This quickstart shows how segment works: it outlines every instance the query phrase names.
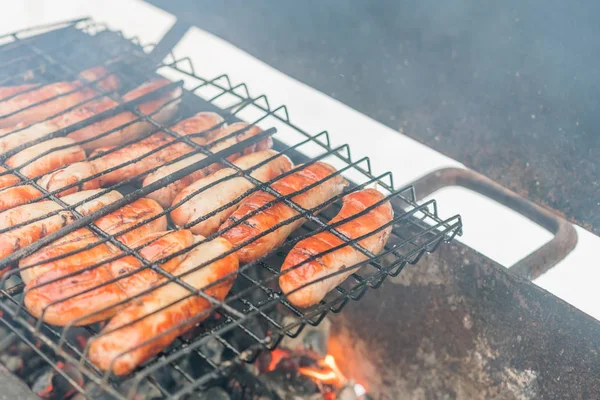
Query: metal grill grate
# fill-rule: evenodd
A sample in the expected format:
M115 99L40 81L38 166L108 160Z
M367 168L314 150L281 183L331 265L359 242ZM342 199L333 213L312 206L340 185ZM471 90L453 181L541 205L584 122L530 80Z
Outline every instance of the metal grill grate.
M44 194L40 198L53 200L75 215L76 221L1 260L0 267L5 268L64 235L82 227L91 228L98 238L98 243L110 243L124 251L112 259L132 255L142 262L141 269L150 268L165 277L165 283L175 281L187 289L190 296L201 295L212 304L211 317L194 329L192 334L181 337L160 354L124 378L115 377L98 369L87 357L87 339L99 335L99 325L57 328L31 316L23 304L23 285L17 268L3 276L0 286L3 325L21 340L28 344L85 396L92 395L57 364L63 360L75 364L84 378L116 398L130 398L144 385L151 385L165 397L178 398L204 387L243 361L252 362L260 350L275 348L284 335L297 336L307 324L316 325L330 312L339 312L351 300L359 300L369 288L378 288L388 276L396 276L407 263L415 264L425 252L433 252L442 241L449 241L462 230L459 216L444 220L438 219L435 200L417 205L413 187L395 188L391 173L373 175L368 158L354 160L347 144L332 148L327 131L311 135L292 123L285 106L272 107L265 96L251 97L245 84L233 85L226 74L211 80L200 79L188 58L177 59L171 52L164 60L155 60L149 52L153 46L141 46L136 39L125 39L122 34L87 19L46 27L40 30L27 30L0 37L0 77L1 86L35 82L33 89L56 81L74 79L79 71L95 65L104 65L124 83L118 93L104 92L95 81L85 81L85 86L93 87L99 95L91 99L108 96L120 104L114 108L1 154L0 165L6 169L1 175L14 174L26 185L31 185ZM236 283L224 302L203 293L206 288L195 288L161 268L158 261L150 263L139 254L140 248L130 248L114 238L149 221L144 221L117 234L110 234L93 225L93 221L166 185L214 162L219 162L237 171L256 185L250 192L265 191L298 212L296 218L304 218L308 221L290 237L282 247L253 262L240 266ZM10 168L5 161L20 150L53 137L59 137L124 110L132 111L138 116L134 122L145 121L154 127L144 138L162 130L174 139L155 152L182 141L208 157L143 188L134 177L104 189L103 194L115 188L125 194L122 199L86 216L75 211L76 207L102 194L73 205L67 204L56 195L65 188L49 193L36 183L36 178L26 178L18 168ZM244 171L225 158L268 136L274 137L274 148L297 163L311 164L321 159L335 166L352 184L344 194L374 185L392 202L395 212L392 235L383 252L376 255L339 232L328 221L340 210L342 194L314 209L305 209L271 188L269 184L295 171L298 167L266 184L256 180L249 173L260 165ZM321 231L329 231L364 254L368 260L349 268L357 271L317 305L307 309L299 309L291 304L278 288L279 269L288 250L301 239ZM137 110L135 106L174 86L185 86L177 116L168 126L199 111L213 111L222 115L228 123L242 120L268 129L248 140L213 154L208 147L200 145ZM128 103L118 95L154 77L158 74L179 81ZM215 361L205 350L206 344L215 340L225 348L224 356ZM202 368L187 366L190 356L204 364ZM140 157L125 162L113 170L137 161ZM99 172L86 180L93 179L110 171ZM57 211L27 222L56 215ZM84 269L92 270L110 259ZM124 126L101 134L105 137ZM112 151L128 146L129 142L115 147ZM187 154L168 163L173 163L191 155ZM177 375L177 379L166 380L165 376ZM153 287L134 297L157 289ZM168 214L176 205L160 214ZM82 180L70 186L82 185ZM275 230L277 225L263 235Z

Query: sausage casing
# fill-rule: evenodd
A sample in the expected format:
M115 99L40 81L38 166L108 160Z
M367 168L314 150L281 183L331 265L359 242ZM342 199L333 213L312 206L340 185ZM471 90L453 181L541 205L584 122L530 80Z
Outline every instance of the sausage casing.
M0 190L0 212L23 204L38 198L43 195L38 189L31 185L21 185L19 186L14 186L6 188Z
M305 222L305 218L299 218L291 222L286 223L274 231L260 237L256 237L279 223L283 223L298 215L298 212L282 202L278 201L241 222L237 222L255 210L275 200L275 196L265 192L258 192L249 196L241 202L238 208L226 221L219 230L228 229L221 235L237 246L249 240L253 240L237 251L241 263L248 263L266 254L271 250L281 245L291 233ZM342 192L347 183L339 174L333 176L335 168L323 162L316 162L278 180L269 186L282 195L289 195L321 180L326 179L325 181L306 191L293 197L292 201L306 209L311 209L316 207Z
M52 191L58 190L70 184L116 167L111 172L106 172L97 178L84 183L84 189L90 189L100 187L107 187L130 178L142 179L148 170L188 153L192 150L190 146L182 142L172 143L175 139L164 132L158 132L140 141L110 152L111 148L100 148L90 155L94 160L77 163L49 174L39 180L38 184L47 190ZM170 129L181 135L188 135L201 132L211 128L215 125L214 113L199 113L192 117L173 125ZM59 192L62 194L82 190L78 187L73 187L67 191ZM121 165L138 158L141 160L125 165ZM155 151L162 146L166 147Z
M74 276L47 283L57 278L55 271L49 271L27 285L24 301L27 308L35 316L51 324L63 326L68 324L85 325L109 318L127 304L117 305L121 302L126 302L133 296L150 287L161 275L150 268L142 268L141 262L133 256L125 256L89 270L82 271ZM152 234L142 240L155 239L139 250L139 254L145 259L152 262L161 260L192 245L194 240L193 235L187 230L168 232L160 232ZM184 253L159 264L164 271L173 271L185 257ZM109 282L114 279L119 279L114 282Z
M18 169L23 175L29 178L34 178L45 174L63 167L85 159L86 155L83 149L72 139L65 137L58 137L34 145L10 157L6 162L8 166L14 169Z
M282 266L279 283L283 293L287 294L291 303L299 307L308 307L321 301L327 293L341 283L357 269L352 269L300 289L300 287L366 260L369 257L349 244L333 251L330 250L345 243L331 232L324 231L298 242L287 256ZM357 239L375 231L393 220L394 213L390 201L385 201L365 214L358 216L334 228L350 239ZM384 195L372 188L352 193L344 197L341 211L329 222L332 224L349 218L376 204L384 199ZM389 238L392 229L391 225L358 241L360 245L373 254L377 254L383 249ZM325 251L330 251L326 254L319 255Z
M115 107L120 103L110 98L105 96L96 100L91 101L51 119L31 125L22 123L10 128L0 128L0 153L8 151L24 143L32 142L52 133L68 127ZM81 147L88 151L99 147L115 145L127 140L135 139L154 128L148 122L137 122L120 127L138 118L135 114L129 111L125 111L118 114L100 120L68 134L67 136L78 142L82 142ZM178 101L172 101L180 96L181 88L175 88L154 99L141 103L138 107L141 113L148 114L158 111L152 117L159 122L167 122L174 114L178 105ZM137 88L123 96L124 100L132 100L168 83L165 79L158 79L149 82ZM101 137L101 135L113 130L115 131Z
M177 226L183 226L210 213L235 200L253 187L253 183L241 176L233 176L238 172L231 168L225 168L197 181L180 192L173 201L173 206L196 192L213 183L230 176L231 178L202 191L171 211L171 217ZM293 164L287 156L281 155L252 171L250 175L259 181L266 182L293 168ZM208 218L200 221L189 228L193 233L208 236L217 231L219 227L236 209L240 201ZM242 156L233 162L238 168L245 170L278 155L275 150L266 150Z
M87 141L81 145L87 152L100 147L114 146L136 139L155 128L151 123L143 120L121 127L121 126L140 119L134 112L124 111L114 116L106 118L86 126L67 135L78 142ZM155 98L141 103L137 107L142 115L151 115L152 119L160 123L166 123L173 117L177 110L182 91L179 86L159 95ZM143 84L123 96L123 101L131 101L154 91L170 83L168 79L158 78ZM82 108L79 120L83 120L117 105L115 101L106 98L97 108L92 107L88 109ZM95 140L90 140L102 134L114 130L114 131Z
M8 127L23 123L30 124L52 116L93 97L97 92L92 88L96 85L107 91L115 91L119 86L119 81L115 74L111 74L102 66L89 69L80 73L83 78L89 81L95 81L86 87L82 81L64 82L58 82L41 86L32 90L32 86L27 85L16 91L8 88L4 91L11 96L2 96L3 100L0 100L0 116L6 116L0 118L0 127Z
M70 211L64 210L62 206L51 200L20 206L0 213L0 229L7 229L59 210L57 214L7 231L0 234L0 259L26 246L31 244L45 236L62 228L75 220L75 216ZM117 200L122 197L118 192L112 191L76 207L77 211L84 215L95 211ZM76 204L98 193L100 191L86 191L68 196L63 199L68 204Z
M52 261L45 261L99 242L99 238L87 228L81 228L50 244L22 259L19 263L21 276L25 284L51 270L55 271L55 276L63 276L78 271L103 259L109 257L114 253L114 249L107 243L98 244L92 248ZM152 233L164 231L167 223L164 215L151 221L143 223L163 212L163 208L151 199L141 198L95 221L95 225L108 234L115 235L140 223L143 225L120 235L115 238L123 243L128 245Z
M214 144L210 145L210 149L213 153L221 151L258 134L263 131L258 127L254 126L230 137L226 137L247 127L249 124L238 122L227 127L210 133L205 140L204 145ZM174 198L181 190L197 180L218 170L223 166L219 163L214 163L172 183L171 184L152 193L148 197L155 199L166 208L172 203ZM164 166L146 177L143 182L144 187L168 175L186 167L207 157L203 153L198 153L172 164ZM242 152L232 154L226 158L230 161L233 161L243 155L269 148L273 145L270 137L260 142L246 147Z
M168 346L176 338L209 316L214 307L203 297L192 295L189 290L173 281L163 286L156 287L153 291L134 301L114 317L98 336L90 342L89 359L102 370L111 370L116 375L124 375L130 373L139 365ZM189 254L172 273L197 290L203 290L205 294L222 302L233 285L238 268L238 260L235 254L222 255L233 247L224 238L217 238L192 249ZM218 259L203 267L194 270L197 266L218 257ZM206 287L221 279L224 280L208 288Z
M4 167L0 166L0 173L2 173L2 175L0 175L0 188L6 188L17 184L21 181L19 177L13 174L9 173L4 173L7 171Z

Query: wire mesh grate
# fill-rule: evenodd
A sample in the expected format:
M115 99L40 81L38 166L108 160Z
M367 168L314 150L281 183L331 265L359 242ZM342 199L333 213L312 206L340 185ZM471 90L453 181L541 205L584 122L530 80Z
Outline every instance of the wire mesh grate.
M1 230L0 234L66 212L73 216L73 222L0 260L0 268L13 268L3 276L0 285L2 322L11 336L27 344L82 395L93 398L88 384L117 398L131 398L144 387L151 387L164 398L179 398L205 387L243 362L252 362L260 351L275 348L284 336L297 336L306 325L318 325L329 312L339 312L351 301L357 301L371 288L378 288L387 277L397 275L407 263L414 264L425 254L461 232L462 224L459 216L443 220L438 217L436 201L417 204L413 187L395 188L391 173L374 175L368 158L353 159L348 145L332 147L328 133L311 134L292 123L286 106L272 107L265 95L252 98L245 84L234 85L226 74L209 80L197 75L190 60L170 54L163 60L155 60L150 52L152 48L88 19L21 31L0 37L0 86L31 84L30 92L58 81L76 80L80 71L98 65L105 65L108 75L117 75L122 86L116 91L107 91L98 85L104 76L94 80L81 79L84 87L94 89L95 96L70 107L75 109L95 100L108 98L116 103L113 107L89 118L46 133L0 154L0 177L15 175L19 186L27 186L38 192L38 196L23 203L32 204L41 200L50 200L60 205L59 209ZM162 259L149 261L140 253L144 246L125 245L117 238L169 213L179 205L174 204L159 214L116 232L108 232L95 224L98 219L200 169L218 162L254 184L241 198L261 191L272 195L272 200L262 207L284 202L296 214L261 234L266 235L296 220L304 220L303 224L288 237L283 245L254 261L239 266L234 286L223 301L206 292L228 278L223 278L198 289L162 267L165 262L223 234L222 230ZM90 290L97 289L146 270L157 272L162 281L108 308L127 304L173 282L187 290L186 298L200 296L210 303L204 313L179 322L170 331L186 326L189 331L178 338L161 352L124 377L100 370L88 358L90 338L103 336L102 322L80 327L75 319L62 328L55 327L32 315L24 304L25 295L42 286L55 284L128 256L138 260L138 268ZM143 135L88 158L95 159L118 152L157 134L163 134L170 139L161 146L54 191L48 191L37 182L40 177L22 174L23 165L11 166L6 161L22 150L55 137L63 137L92 123L129 111L136 117L126 124L147 124L151 127ZM342 241L340 247L351 246L363 255L364 260L342 271L352 270L353 274L315 306L303 309L294 306L277 285L284 257L297 242L319 232L329 232ZM67 275L33 286L22 283L20 273L37 265L21 266L19 262L44 246L81 228L90 229L97 240L83 247L44 261L53 261L108 243L121 251L113 256ZM375 185L386 197L365 211L369 211L386 201L391 202L396 216L382 228L392 227L390 239L381 253L373 254L359 243L360 238L350 239L335 229L343 222L332 224L328 221L340 211L342 196ZM71 205L62 199L61 192L68 188L80 188L87 182L115 171L121 171L147 157L172 148L179 143L187 145L190 151L144 171L144 175L201 153L205 158L141 188L139 174L103 188L98 194ZM334 166L338 171L314 183L313 188L340 174L352 183L346 191L313 208L303 207L294 200L312 187L307 187L286 196L271 188L274 183L318 161L324 161ZM219 140L237 136L255 126L262 128L262 133L214 153L211 145L199 144L193 138L205 136L220 126L183 136L169 127L201 111L217 112L228 124L245 120L250 124ZM169 102L148 115L139 111L139 105L175 87L185 88L172 102L179 102L178 114L167 125L154 118ZM242 169L227 158L271 136L278 154L251 168ZM251 175L252 171L280 155L289 156L297 166L268 182L262 182ZM133 100L125 100L122 95L142 83L163 76L175 82ZM83 216L78 207L111 191L119 190L125 196L105 207ZM76 366L84 381L76 379L61 366L64 361ZM194 268L199 270L248 244L242 244ZM222 355L216 359L208 349L216 343L223 348ZM105 137L128 126L124 124L97 135L94 139ZM237 199L200 218L204 220L235 203ZM66 113L68 109L37 122L34 126ZM5 133L9 137L29 128L22 127ZM217 181L196 191L193 195L209 189L221 181ZM32 162L57 149L51 149L28 162ZM65 301L70 298L62 298L44 309ZM0 115L0 124L11 114ZM80 145L74 142L59 149ZM170 220L168 229L177 229ZM154 314L174 304L168 304Z

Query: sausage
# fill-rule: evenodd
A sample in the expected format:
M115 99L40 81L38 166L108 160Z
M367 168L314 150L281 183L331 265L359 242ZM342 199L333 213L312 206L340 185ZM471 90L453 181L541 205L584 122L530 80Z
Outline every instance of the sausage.
M84 188L89 189L100 187L106 187L133 177L143 178L144 174L147 170L174 159L193 150L190 146L182 142L177 142L151 154L147 153L172 142L174 138L164 132L158 132L142 140L111 152L107 152L111 148L100 148L90 155L92 160L72 165L49 174L39 180L38 184L47 190L52 191L57 190L79 180L112 168L120 167L101 176L97 179L86 182ZM199 113L172 126L172 130L182 135L190 135L204 131L222 122L222 118L214 113ZM142 158L134 163L118 167L121 165L136 158ZM70 190L61 192L61 194L77 191L79 187L75 187ZM196 140L203 140L203 138L197 138Z
M140 113L144 115L150 115L152 119L160 123L166 123L174 116L178 108L182 93L181 87L175 87L153 99L142 103L137 106ZM100 147L115 146L125 142L137 139L147 132L155 128L149 121L141 120L95 140L80 144L87 152ZM126 111L86 126L67 135L78 142L88 140L126 124L139 118L134 112ZM122 96L124 101L131 101L154 91L172 82L162 77L148 82ZM82 120L100 112L91 109ZM109 99L104 103L114 103L111 107L117 106L115 102Z
M4 173L7 171L4 167L0 166L0 188L6 188L15 185L20 182L20 178L17 176L13 174L9 173ZM0 202L1 204L1 199Z
M168 207L171 203L174 197L182 190L189 185L205 176L204 169L200 169L155 191L148 194L148 197L155 200L164 207ZM200 161L206 158L206 155L199 153L195 153L195 154L172 164L164 166L145 177L142 184L143 187L147 186L160 179L161 179L190 165Z
M287 295L290 302L296 306L305 308L319 303L328 293L341 283L357 270L352 269L340 274L299 289L304 285L326 277L345 268L353 266L368 259L365 254L349 245L320 256L319 255L345 243L331 232L323 231L298 242L287 256L282 266L279 283L283 293ZM365 214L354 218L334 228L350 239L357 239L375 231L393 220L394 214L390 201L385 201ZM344 197L341 211L329 222L332 224L352 217L384 199L384 195L373 188L352 193ZM360 245L372 253L377 254L383 249L388 240L392 230L391 225L358 241ZM312 256L317 258L309 260Z
M281 245L291 233L305 222L305 218L299 218L280 227L273 232L260 237L255 237L275 226L298 215L297 211L280 201L276 202L272 205L241 222L238 221L248 214L274 200L275 196L261 191L252 194L242 201L236 211L228 217L224 224L220 227L220 231L225 230L221 236L228 239L235 247L249 240L253 240L237 251L241 263L248 263L266 254L273 249ZM303 189L308 186L328 177L324 182L292 198L293 202L306 209L311 209L316 207L342 192L347 183L340 175L330 176L336 171L334 167L322 162L316 162L280 179L269 186L282 195L289 195Z
M6 162L8 166L14 169L18 169L21 173L27 177L32 178L40 176L63 167L85 159L86 155L83 149L72 139L64 137L58 137L40 143L30 147L20 152L9 158ZM69 146L64 149L59 147ZM57 149L53 151L50 150Z
M87 80L96 82L87 87L82 81L64 82L58 82L41 86L39 88L27 91L31 86L16 93L13 92L11 97L3 96L4 100L0 101L0 128L10 127L21 123L30 124L52 116L95 96L97 92L93 89L95 84L107 91L116 91L119 86L119 80L114 74L110 74L104 67L94 67L79 74ZM10 88L7 92L11 92Z
M13 207L18 206L33 200L43 195L38 189L31 185L23 185L19 186L14 186L10 187L0 190L0 211L4 211Z
M189 228L194 234L209 236L217 231L219 227L236 209L239 204L239 197L255 186L247 179L236 175L237 171L231 168L225 168L197 181L180 192L173 201L173 207L203 188L226 177L230 178L198 193L171 211L170 215L175 224L181 227L203 217L225 205L238 199L238 202L208 218L199 221ZM292 168L293 164L287 156L281 155L252 171L250 175L260 181L267 182ZM241 169L245 170L278 155L275 150L266 150L241 157L232 163Z
M56 276L62 276L82 269L100 260L103 254L108 257L114 252L114 248L107 248L107 243L95 245L92 249L79 252L56 260L44 262L55 257L64 255L69 252L81 249L90 244L98 243L98 237L87 228L82 228L77 230L24 258L19 263L22 280L26 283L40 276L50 270L56 270ZM162 213L163 209L154 200L141 198L95 221L96 226L107 234L115 235L137 224L148 220ZM126 245L136 242L139 238L154 233L164 231L167 226L166 217L163 215L115 238Z
M57 214L7 231L0 234L0 259L5 257L22 248L29 245L45 236L58 230L74 221L75 217L73 213L64 209L61 205L51 200L20 206L0 213L0 229L7 229L46 215L55 211L59 211ZM118 192L112 191L75 208L79 212L84 215L95 211L117 200L122 197ZM100 191L86 191L64 197L65 204L76 204L98 193Z
M84 104L65 113L48 120L29 126L24 122L10 128L0 129L0 153L8 151L24 143L31 142L94 116L117 106L118 102L105 96L98 99ZM126 140L137 138L154 128L148 123L137 122L122 128L119 127L138 118L134 113L127 111L100 120L68 134L67 136L78 142L94 138L113 129L116 131L92 141L80 144L84 149L89 151L98 147L118 144ZM181 88L177 87L165 93L162 93L159 97L140 104L138 108L143 114L150 114L166 104L171 102L152 116L159 122L167 122L176 111L179 101L173 101L181 95ZM165 85L170 82L164 79L157 79L141 86L123 96L123 100L132 100Z
M29 311L35 316L50 324L62 326L72 323L77 326L91 324L111 317L125 305L117 305L120 301L125 301L146 289L162 275L149 268L142 268L142 263L133 256L126 256L92 269L84 271L74 276L51 283L47 283L56 278L56 272L52 270L27 284L24 302ZM142 257L151 262L161 260L192 245L195 237L187 230L169 232L161 232L150 235L155 240L143 247L139 252ZM168 272L174 270L185 257L185 253L171 258L160 265L163 270ZM119 280L109 283L111 279ZM132 275L123 276L135 271Z
M134 163L101 176L102 186L110 185L131 177L138 176L142 179L145 171L189 153L193 148L185 143L180 141L149 155ZM173 141L173 137L164 133L160 133L147 139L118 150L105 156L93 161L97 171L102 171L121 164L125 161L141 156L148 152ZM224 121L218 114L201 112L169 128L180 135L192 135L209 129ZM202 144L204 143L204 137L192 139Z
M210 149L213 153L221 151L234 145L257 135L262 132L262 129L255 125L250 126L244 122L238 122L228 126L227 130L219 132L211 132L210 136L206 139L206 144L211 144ZM259 142L244 148L242 152L232 154L227 157L227 161L233 161L242 156L258 151L269 149L273 146L273 142L271 137L267 137ZM223 167L219 164L212 164L206 168L206 174L212 173ZM242 131L231 137L226 137L238 131Z
M59 188L65 187L69 185L77 183L77 185L65 190L61 191L56 194L59 197L74 193L83 190L88 190L97 189L101 187L99 178L95 178L81 182L85 179L95 175L97 173L93 163L85 161L75 163L51 173L45 175L36 182L39 186L51 192Z
M30 91L37 87L41 87L41 84L23 84L25 85L11 86L6 86L0 87L0 101L4 101L9 100L9 97L13 97L17 95L22 92Z
M226 128L211 133L204 144L208 144L219 141L210 146L210 150L214 153L221 151L258 134L263 131L255 125L237 135L227 138L227 136L248 126L246 123L235 123ZM159 202L164 207L168 207L172 202L174 198L182 189L201 178L222 168L221 164L215 163L174 182L167 186L149 194L148 197L152 198ZM196 154L172 164L164 166L147 176L142 183L144 187L158 180L205 158L207 156L197 152ZM270 137L260 142L246 147L242 152L233 154L227 157L230 162L245 154L249 154L255 151L266 149L272 147L272 141Z
M102 370L110 370L116 375L124 375L130 373L139 365L164 349L177 337L208 317L215 307L203 297L192 295L189 290L176 283L170 283L156 288L142 297L133 301L110 321L99 335L91 340L89 350L89 359ZM235 254L221 256L233 247L228 241L222 238L217 238L195 248L172 273L193 287L218 300L222 302L233 285L238 269L238 260ZM194 268L217 257L223 257L195 271ZM206 287L220 279L224 280L208 288Z

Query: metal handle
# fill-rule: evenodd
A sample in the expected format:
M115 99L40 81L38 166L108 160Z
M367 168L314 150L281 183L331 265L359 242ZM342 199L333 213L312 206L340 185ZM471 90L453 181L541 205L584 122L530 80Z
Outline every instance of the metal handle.
M174 24L158 43L156 45L152 51L150 55L157 60L161 60L165 58L173 49L180 41L188 31L190 29L191 25L183 21L178 18Z
M472 170L457 168L446 168L431 173L419 179L413 183L418 201L444 187L451 186L460 186L472 190L498 202L526 217L549 231L554 235L553 239L509 268L511 272L531 280L540 276L566 257L575 247L577 243L577 234L572 224L538 205L524 198L486 177Z

